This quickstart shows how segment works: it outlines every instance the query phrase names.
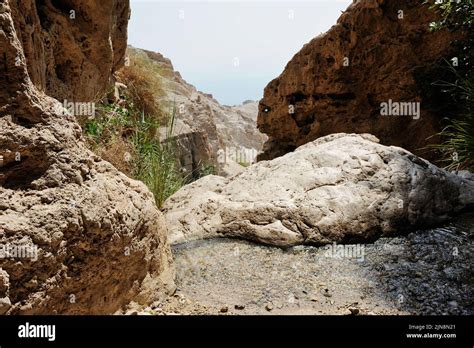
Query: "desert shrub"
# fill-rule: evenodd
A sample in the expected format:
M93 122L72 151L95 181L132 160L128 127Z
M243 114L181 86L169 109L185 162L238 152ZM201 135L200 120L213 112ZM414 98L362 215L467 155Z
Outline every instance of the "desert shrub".
M218 171L218 170L215 164L211 163L201 163L201 168L199 173L198 174L198 178L201 178L210 175L217 175Z
M123 67L117 74L119 80L127 86L126 96L127 96L129 105L135 110L139 111L139 115L144 115L155 118L159 120L164 116L163 112L156 100L164 94L161 83L159 68L145 55L139 52L132 50L127 50L129 65Z
M149 188L153 192L157 206L161 208L166 199L173 194L184 185L186 181L179 171L176 150L176 145L172 135L175 117L175 110L173 110L167 121L167 134L165 139L160 139L149 130L157 127L153 119L146 119L138 125L132 138L132 142L140 158L135 167L134 176L145 183Z
M172 137L176 112L175 106L170 112L165 112L157 100L163 93L159 77L152 63L143 56L134 52L129 52L130 65L123 68L118 74L119 80L127 86L123 93L122 100L112 103L105 101L96 108L96 116L92 119L87 119L82 122L84 134L92 150L130 176L145 183L154 195L157 205L160 209L166 199L184 185L185 181L179 170L176 152L176 145ZM166 127L167 131L164 139L160 139L158 131L161 125Z
M439 13L439 20L430 24L432 30L446 30L463 32L462 39L453 43L457 60L455 65L452 60L445 60L444 67L447 77L446 79L433 82L433 86L449 97L448 102L445 109L451 110L445 119L446 126L438 135L442 140L441 144L433 146L443 154L442 162L446 163L446 168L450 170L469 169L474 170L474 126L473 103L474 97L473 92L474 78L472 68L472 60L474 56L474 32L472 27L474 19L474 0L458 0L433 3L430 8Z
M456 117L446 119L447 126L438 135L442 137L443 141L440 145L433 146L442 152L444 156L442 162L446 163L446 168L450 170L459 170L463 169L474 170L474 116L473 112L474 104L474 83L472 78L467 78L460 76L455 70L453 73L457 78L455 83L447 82L439 82L435 84L441 87L445 92L450 94L455 101L461 105L461 112L457 115L453 115Z

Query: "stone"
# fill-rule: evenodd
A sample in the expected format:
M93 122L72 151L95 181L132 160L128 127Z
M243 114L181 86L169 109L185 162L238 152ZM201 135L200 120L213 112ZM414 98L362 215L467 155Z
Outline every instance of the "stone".
M0 298L0 315L3 315L7 313L11 307L11 302L9 297L4 297L6 298Z
M229 309L227 305L226 305L222 307L221 306L220 312L223 313L227 313Z
M4 303L12 303L6 314L110 314L118 311L132 300L144 305L165 296L174 289L174 272L165 221L157 209L152 195L143 183L131 179L87 149L75 116L63 111L62 100L88 101L105 92L114 72L123 62L126 43L129 2L116 0L93 2L70 0L59 6L57 1L25 1L2 1L6 10L0 17L0 45L5 58L5 65L0 71L0 152L6 156L0 173L0 247L21 246L25 254L0 259L0 297ZM64 14L70 9L77 11L75 21ZM22 157L17 162L17 151Z
M350 307L348 310L350 311L351 315L356 315L360 313L360 310L358 308L354 307Z
M272 311L274 307L272 303L268 303L267 305L266 303L265 309L270 312L271 311Z
M202 174L203 170L205 170L205 166L212 164L212 155L207 136L203 131L192 131L186 132L182 130L176 133L171 138L175 145L175 153L177 157L179 167L188 180L198 179Z
M231 177L236 175L244 171L246 167L244 167L238 163L232 160L228 159L220 166L219 175L220 175L224 177Z
M236 305L233 307L237 310L244 310L245 308L245 306L243 305Z
M322 245L337 243L355 243L370 242L382 236L388 236L419 227L438 225L474 203L474 184L470 181L443 170L399 147L379 145L378 139L370 135L344 134L334 134L309 143L282 157L269 161L263 161L249 167L241 173L231 178L208 176L182 188L165 202L163 211L168 222L171 243L180 243L192 240L224 236L242 238L266 244L285 247L301 244Z
M130 14L129 1L115 0L109 0L94 2L78 0L59 1L8 1L18 38L23 47L22 54L28 63L26 67L31 81L39 90L63 103L64 99L76 102L94 101L100 93L108 88L112 79L112 73L117 70L123 65L125 52L127 45L127 27ZM76 15L73 20L70 16L70 10L74 10Z
M433 106L437 99L427 95L427 84L438 81L440 73L438 61L442 56L450 60L452 50L451 43L460 37L461 33L452 33L446 30L432 33L429 26L436 16L421 0L371 0L367 1L354 1L330 30L307 43L289 62L281 75L268 84L259 105L258 128L269 137L258 160L269 160L285 154L308 142L333 133L369 133L378 137L383 144L399 146L430 160L437 159L437 154L426 149L427 145L439 141L437 137L430 138L442 129L440 121L447 116L441 112L442 105ZM380 116L381 104L391 101L421 103L420 118L405 116ZM403 20L398 17L400 9L404 12Z
M329 291L328 289L324 289L323 293L323 297L324 296L329 298L333 296L332 295Z

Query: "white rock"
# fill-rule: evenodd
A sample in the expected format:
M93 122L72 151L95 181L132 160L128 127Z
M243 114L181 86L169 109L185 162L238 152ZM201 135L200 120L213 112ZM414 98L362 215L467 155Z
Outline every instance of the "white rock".
M273 160L261 162L251 166L241 173L230 178L207 176L183 188L165 202L164 210L172 243L179 243L202 238L221 236L244 238L271 245L284 246L310 243L320 245L331 243L362 242L397 233L406 229L442 223L459 210L474 202L474 183L443 170L399 147L389 147L379 144L377 139L371 135L333 134L302 146L294 152Z

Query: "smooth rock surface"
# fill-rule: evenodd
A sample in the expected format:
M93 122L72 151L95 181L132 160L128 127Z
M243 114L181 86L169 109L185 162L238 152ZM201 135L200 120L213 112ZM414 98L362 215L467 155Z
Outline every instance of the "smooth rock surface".
M299 244L315 244L367 242L381 237L400 233L401 228L408 229L420 226L436 225L474 202L474 186L472 182L440 169L403 149L381 145L372 135L336 134L318 139L299 148L294 152L270 161L265 161L252 165L243 172L230 178L211 176L205 177L183 188L167 200L164 207L164 213L170 229L170 241L175 244L197 239L219 236L238 237L276 246L287 246Z

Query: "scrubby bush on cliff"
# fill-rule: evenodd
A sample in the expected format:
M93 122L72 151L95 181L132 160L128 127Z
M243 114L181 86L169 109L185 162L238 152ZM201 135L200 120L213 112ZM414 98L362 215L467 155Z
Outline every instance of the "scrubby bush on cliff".
M155 101L164 94L161 84L160 73L157 67L153 64L144 56L139 54L132 50L127 50L128 57L127 63L118 73L118 79L127 86L126 95L129 105L141 115L145 115L159 120L165 117L161 106Z
M474 81L474 75L472 69L472 63L474 56L474 32L472 27L474 19L474 1L470 0L446 1L432 4L431 9L438 12L440 16L439 20L431 24L432 30L447 29L453 31L463 31L465 34L463 39L453 43L456 50L456 57L446 64L450 80L437 81L433 84L443 92L449 94L452 106L451 110L455 110L447 118L447 125L439 135L444 139L443 143L437 147L444 155L444 161L448 163L447 168L454 170L463 169L474 170L474 122L473 107L474 93L473 89Z
M93 150L126 174L145 183L154 195L157 206L161 207L165 200L184 184L184 180L178 168L174 142L172 138L175 116L175 109L167 114L157 102L157 98L163 94L160 81L152 71L156 68L138 55L131 53L129 57L129 63L118 74L119 81L128 87L124 90L120 101L109 102L105 101L97 108L97 112L94 118L83 122L83 128L89 143ZM159 139L159 128L164 126L168 129L165 139Z

